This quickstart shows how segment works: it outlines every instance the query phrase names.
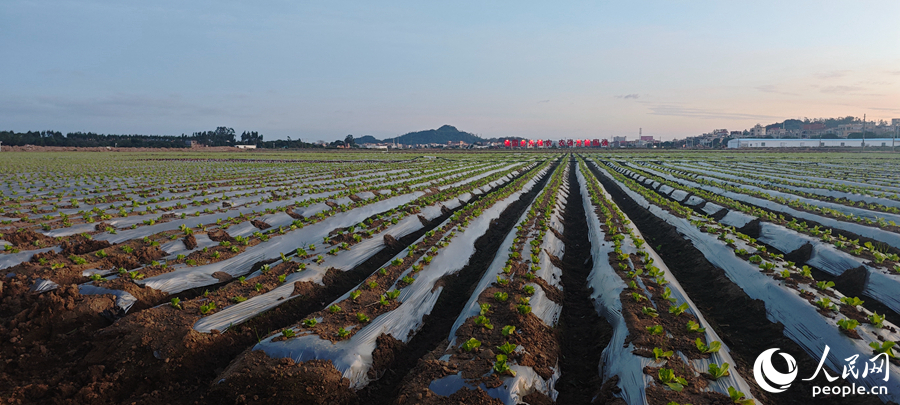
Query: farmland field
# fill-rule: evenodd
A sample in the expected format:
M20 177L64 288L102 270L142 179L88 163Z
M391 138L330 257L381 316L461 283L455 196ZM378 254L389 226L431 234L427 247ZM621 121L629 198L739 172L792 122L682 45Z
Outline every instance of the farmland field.
M590 148L540 151L389 153L2 152L0 163L0 403L142 404L239 403L403 404L580 404L881 403L900 402L900 364L892 347L900 338L900 160L887 154L663 152L609 153ZM773 347L795 359L799 376L780 394L763 388L754 374L756 356ZM884 394L811 397L815 386L885 387ZM874 357L885 360L879 372L844 372L854 354L858 371Z

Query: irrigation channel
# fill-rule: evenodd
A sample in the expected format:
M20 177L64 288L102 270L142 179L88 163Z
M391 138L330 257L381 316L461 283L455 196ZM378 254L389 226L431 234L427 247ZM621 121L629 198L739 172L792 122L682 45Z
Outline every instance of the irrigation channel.
M862 167L890 178L891 162L823 159L784 161L768 156L550 153L441 153L437 158L353 153L331 155L278 153L235 159L226 154L115 155L113 167L78 154L53 157L7 155L0 189L0 373L0 403L271 404L748 404L811 403L813 386L887 386L888 394L847 397L831 395L814 398L822 404L888 404L900 397L900 364L893 358L884 366L890 382L879 382L874 375L828 381L823 373L810 382L798 378L785 393L770 393L758 386L752 369L759 353L775 347L794 358L803 378L816 369L825 344L833 353L822 365L830 375L841 375L842 358L894 353L889 344L900 340L900 265L896 237L900 189L854 168ZM768 161L758 175L752 167Z

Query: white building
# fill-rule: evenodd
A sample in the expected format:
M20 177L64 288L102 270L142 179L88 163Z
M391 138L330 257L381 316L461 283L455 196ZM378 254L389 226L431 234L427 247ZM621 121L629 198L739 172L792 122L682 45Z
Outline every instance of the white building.
M891 147L895 145L892 138L853 139L770 139L743 138L730 140L727 146L730 149L745 148L784 148L793 147L804 148L827 147L862 147L864 142L866 147ZM900 141L896 144L900 147Z
M235 145L236 148L241 149L256 149L257 147L257 145L242 145L238 144L240 145Z
M892 126L900 126L900 118L893 118L892 121Z

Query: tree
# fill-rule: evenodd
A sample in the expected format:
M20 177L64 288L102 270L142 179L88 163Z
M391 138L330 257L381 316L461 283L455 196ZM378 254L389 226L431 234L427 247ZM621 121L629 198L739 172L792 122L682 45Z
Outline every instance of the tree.
M348 134L345 138L343 142L343 143L349 147L355 147L356 145L354 138L352 134Z

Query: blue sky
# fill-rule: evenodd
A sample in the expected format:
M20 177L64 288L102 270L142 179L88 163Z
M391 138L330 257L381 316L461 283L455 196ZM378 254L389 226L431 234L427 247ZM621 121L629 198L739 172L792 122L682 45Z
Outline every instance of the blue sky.
M900 118L900 1L740 1L536 2L514 1L403 2L281 1L35 1L3 0L0 11L0 129L80 131L111 133L178 134L224 127L262 132L268 139L334 140L349 134L385 137L448 124L486 137L591 138L644 134L669 139L720 129L739 130L788 118L856 115L877 119Z

